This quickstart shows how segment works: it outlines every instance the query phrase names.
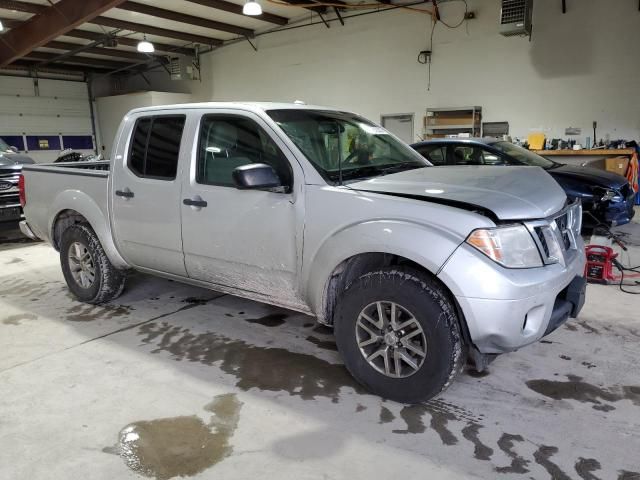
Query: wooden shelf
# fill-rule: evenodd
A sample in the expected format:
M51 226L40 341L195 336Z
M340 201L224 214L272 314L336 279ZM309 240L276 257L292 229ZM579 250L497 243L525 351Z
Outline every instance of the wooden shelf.
M570 150L564 149L566 150L532 150L533 152L543 156L588 156L611 155L632 155L636 151L633 149L594 149Z
M481 128L479 124L462 124L442 125L444 124L437 125L433 124L425 126L426 130L448 130L471 129L477 129Z
M452 135L464 133L473 136L480 136L482 125L482 109L478 106L470 106L468 107L432 108L427 108L425 117L423 119L423 136L436 138L450 134Z

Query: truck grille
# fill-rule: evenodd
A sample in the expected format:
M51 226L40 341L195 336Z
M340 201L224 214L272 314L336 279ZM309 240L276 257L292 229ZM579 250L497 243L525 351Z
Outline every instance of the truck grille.
M569 223L569 214L568 212L560 216L555 219L556 224L561 235L562 242L565 250L571 249L571 226Z
M549 248L545 238L544 233L542 229L542 227L535 227L534 230L537 236L544 253L546 259L547 258L548 258L550 254Z
M530 231L535 234L534 238L545 263L555 263L561 261L567 252L578 248L576 239L580 236L582 208L579 201L577 201L563 210L560 214L555 217L529 225Z
M0 168L0 207L19 204L18 179L20 174L12 170L10 172L2 171ZM8 183L12 184L10 188L2 188Z

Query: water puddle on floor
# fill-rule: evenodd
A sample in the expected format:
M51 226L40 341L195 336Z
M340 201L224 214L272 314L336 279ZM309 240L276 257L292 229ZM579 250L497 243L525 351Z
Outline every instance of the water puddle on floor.
M238 401L235 394L226 394L215 397L213 401L203 408L214 414L208 425L198 416L182 416L134 422L126 426L120 432L117 446L103 449L106 453L117 453L129 468L136 473L159 480L166 480L176 477L193 476L215 465L231 454L233 450L230 441L237 427L242 403Z
M531 390L555 400L576 400L583 403L592 403L594 409L604 411L610 411L616 409L613 406L602 403L607 402L611 403L626 399L630 400L635 405L640 405L640 386L623 386L620 388L606 388L593 385L583 381L583 378L575 375L567 375L567 381L555 381L543 379L530 380L525 383Z
M245 391L254 388L264 391L284 391L293 396L298 396L305 400L312 400L318 397L328 397L338 404L341 388L350 388L358 393L364 393L362 389L349 374L343 365L331 363L313 355L294 352L281 348L255 346L240 340L234 340L213 332L208 332L195 334L184 328L163 322L146 324L140 327L139 332L143 344L156 346L151 353L168 352L174 360L180 361L197 362L209 366L217 364L222 371L237 378L235 385Z

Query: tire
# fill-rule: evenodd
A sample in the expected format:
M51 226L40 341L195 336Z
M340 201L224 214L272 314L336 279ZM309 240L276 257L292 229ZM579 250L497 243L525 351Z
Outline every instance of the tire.
M117 269L112 265L95 233L88 224L74 224L65 230L62 235L60 245L60 259L63 274L69 289L76 298L83 302L93 304L101 304L117 298L123 291L126 276L124 272ZM74 260L81 256L85 259L81 262ZM79 265L83 263L84 269Z
M390 267L362 275L350 284L339 299L336 307L335 328L336 341L346 367L353 377L368 390L385 398L403 403L417 403L431 399L447 388L462 368L464 360L459 324L454 306L448 295L438 281L426 274L407 268ZM382 306L383 316L389 321L392 311L396 311L395 327L409 326L390 331L387 325L384 337L362 314L379 323L380 319L378 305ZM385 355L389 361L389 371L385 371ZM408 358L414 362L413 367L403 359ZM395 351L400 359L399 364L395 363ZM389 353L379 354L379 349ZM422 352L423 356L417 355L418 350Z

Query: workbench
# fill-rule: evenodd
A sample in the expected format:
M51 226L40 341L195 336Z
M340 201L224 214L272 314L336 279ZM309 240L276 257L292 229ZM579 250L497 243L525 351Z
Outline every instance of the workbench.
M543 156L607 156L618 156L631 155L634 153L634 149L626 148L624 149L592 149L572 150L568 149L560 150L532 150L536 153Z
M567 149L561 150L533 150L535 153L553 160L571 165L588 166L605 170L605 158L621 156L631 156L636 151L632 148L626 148L624 149L593 149L571 150Z

